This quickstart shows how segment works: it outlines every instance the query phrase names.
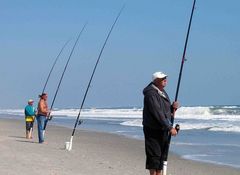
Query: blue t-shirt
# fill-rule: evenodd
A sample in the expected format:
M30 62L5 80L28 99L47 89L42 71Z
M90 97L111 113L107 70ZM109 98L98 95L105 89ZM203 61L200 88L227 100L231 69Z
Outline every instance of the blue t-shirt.
M35 108L33 106L29 105L28 104L25 108L25 116L34 116L36 111L35 112Z

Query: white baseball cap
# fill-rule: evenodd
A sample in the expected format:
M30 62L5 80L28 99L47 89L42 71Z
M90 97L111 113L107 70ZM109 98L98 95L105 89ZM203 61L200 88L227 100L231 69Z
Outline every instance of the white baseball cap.
M153 73L152 77L152 81L153 81L157 78L161 79L167 77L167 75L162 72L157 72Z
M30 99L29 98L28 103L31 103L35 101L31 99Z

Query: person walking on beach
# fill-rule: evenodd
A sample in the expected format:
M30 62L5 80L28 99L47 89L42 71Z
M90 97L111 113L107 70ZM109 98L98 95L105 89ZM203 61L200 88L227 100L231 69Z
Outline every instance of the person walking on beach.
M43 94L39 95L40 99L38 105L38 113L36 119L37 117L38 129L38 133L39 143L44 143L44 128L46 121L47 123L47 118L49 114L49 111L47 101L47 93L41 93Z
M31 99L28 100L28 105L26 106L24 111L25 115L26 127L26 138L28 139L32 139L33 128L36 112L36 111L33 105L34 101Z
M167 143L168 139L168 134L174 136L178 135L176 129L172 127L171 118L175 109L176 111L179 105L178 102L173 102L172 106L168 95L164 89L167 84L167 75L162 72L155 72L152 77L152 82L148 86L144 88L143 92L144 96L143 119L143 129L145 140L146 165L146 169L148 169L151 175L161 175L163 167L164 148Z

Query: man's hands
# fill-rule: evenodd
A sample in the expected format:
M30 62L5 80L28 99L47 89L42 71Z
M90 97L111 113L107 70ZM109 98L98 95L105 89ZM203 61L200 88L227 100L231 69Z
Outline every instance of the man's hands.
M177 130L174 128L173 127L170 131L170 133L172 136L176 136L177 134Z
M176 101L172 103L173 112L172 117L174 117L175 112L179 107L180 106L178 101ZM172 136L176 136L178 132L179 128L179 124L178 126L178 130L177 131L176 127L171 129L170 132L170 133Z
M176 101L172 103L172 108L176 111L179 107L180 106L178 101Z

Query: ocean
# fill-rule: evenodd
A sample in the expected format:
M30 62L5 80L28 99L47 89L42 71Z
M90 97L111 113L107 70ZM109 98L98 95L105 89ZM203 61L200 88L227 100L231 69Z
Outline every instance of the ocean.
M194 160L204 162L240 168L240 106L196 106L192 107L181 107L176 113L174 122L180 124L180 131L177 137L172 137L170 151L175 153L186 159ZM136 139L143 139L142 124L142 108L92 108L90 109L83 109L81 114L82 124L77 127L77 129L84 129L94 131L106 132L110 133L117 134ZM49 122L50 125L55 125L73 128L79 109L55 109L52 113L54 119ZM23 119L23 109L0 109L0 114L1 118Z

